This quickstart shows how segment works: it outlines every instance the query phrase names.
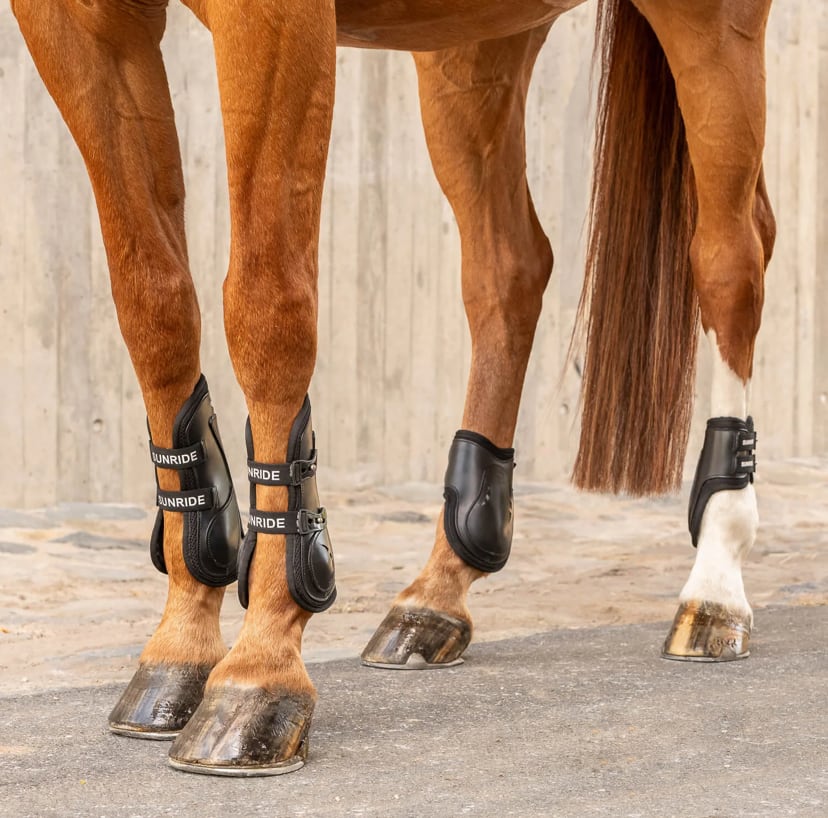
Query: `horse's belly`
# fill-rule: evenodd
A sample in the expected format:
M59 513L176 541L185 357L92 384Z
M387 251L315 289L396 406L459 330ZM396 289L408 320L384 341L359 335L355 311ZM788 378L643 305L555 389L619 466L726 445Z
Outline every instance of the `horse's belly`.
M496 38L524 31L550 22L564 12L580 4L583 0L336 0L338 39L340 45L368 48L379 48L424 51L438 50L470 42Z

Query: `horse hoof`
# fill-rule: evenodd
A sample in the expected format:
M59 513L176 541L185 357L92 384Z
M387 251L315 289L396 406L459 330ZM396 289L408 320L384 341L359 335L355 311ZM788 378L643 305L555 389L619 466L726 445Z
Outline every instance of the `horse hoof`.
M208 688L201 705L170 748L169 763L173 768L187 772L225 776L249 777L285 774L300 769L307 759L309 730L315 701L312 696L288 692L272 693L257 687L245 688L228 685Z
M210 666L190 665L141 664L109 716L109 727L112 732L122 735L144 739L173 740L189 720L202 700L205 684L211 670Z
M716 662L736 660L749 657L750 615L735 613L719 603L683 602L679 608L661 654L668 659L688 661Z
M395 606L387 615L362 653L362 663L367 666L390 669L410 670L449 667L462 663L461 655L469 644L471 637L471 625L465 621L427 608L410 608Z

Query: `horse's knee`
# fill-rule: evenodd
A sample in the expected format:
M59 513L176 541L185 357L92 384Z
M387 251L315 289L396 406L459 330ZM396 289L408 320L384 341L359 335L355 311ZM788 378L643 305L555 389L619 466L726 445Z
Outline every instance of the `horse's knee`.
M139 247L137 242L128 242L121 256L110 263L111 286L121 332L144 390L164 389L171 384L190 377L199 370L200 314L193 282L186 264L168 253L159 239L148 235Z
M504 339L521 343L525 340L531 342L541 311L543 295L551 275L553 264L553 252L547 237L538 225L531 229L525 242L468 241L479 246L479 253L464 248L463 273L463 300L473 339L495 337L501 346Z
M74 39L90 33L96 40L112 47L129 48L134 42L137 31L144 31L157 45L163 36L166 26L166 13L169 0L113 0L109 2L96 2L88 0L67 3L61 2L49 4L50 8L46 9L40 0L11 0L12 9L25 35L27 28L45 27L52 35L59 34L54 25L69 25ZM69 32L61 32L67 36Z
M248 401L267 403L294 403L301 400L308 388L315 363L317 343L317 302L314 276L292 276L272 272L278 263L275 259L267 264L233 262L224 283L224 318L228 349L238 379Z

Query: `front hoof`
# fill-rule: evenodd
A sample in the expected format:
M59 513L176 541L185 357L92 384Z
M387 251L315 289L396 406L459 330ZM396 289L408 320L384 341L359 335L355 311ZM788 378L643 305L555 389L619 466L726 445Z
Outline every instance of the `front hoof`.
M729 661L749 657L750 619L749 615L734 613L720 603L690 602L681 603L662 651L663 658L687 661Z
M472 632L469 622L426 608L410 608L394 606L385 618L362 653L363 664L373 667L410 670L453 666L462 663L461 655L469 644Z
M198 709L170 749L169 762L172 767L187 772L216 775L247 777L285 774L299 769L304 765L308 751L308 735L315 701L311 695L287 692L273 693L257 687L246 688L224 685L210 688Z
M109 716L109 728L114 733L138 738L162 740L173 740L187 723L202 700L206 681L212 668L204 665L183 665L141 664Z

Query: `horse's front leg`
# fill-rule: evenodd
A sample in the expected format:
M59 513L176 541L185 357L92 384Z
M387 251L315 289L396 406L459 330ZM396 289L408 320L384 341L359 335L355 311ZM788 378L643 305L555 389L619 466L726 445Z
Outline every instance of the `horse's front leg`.
M141 655L139 669L109 718L113 731L142 737L173 738L199 704L208 672L227 653L218 626L224 585L233 581L240 534L239 514L199 361L200 315L188 264L184 225L184 188L172 107L159 45L165 22L165 0L139 4L14 1L12 6L38 69L82 152L95 192L120 326L143 394L158 472L159 502L171 511L159 512L152 538L153 561L169 574L169 591L163 619Z
M231 259L225 286L225 326L231 359L249 408L248 471L252 484L249 528L240 559L239 594L248 611L236 645L210 675L202 704L170 750L171 764L183 770L233 775L277 774L301 767L308 751L308 732L317 695L301 658L302 633L312 613L326 609L334 600L332 553L315 481L315 446L307 394L316 356L318 241L322 191L333 107L335 72L335 17L333 0L266 0L248 4L207 2L206 17L213 32L227 151L232 229Z
M457 663L473 633L465 597L473 581L504 566L509 554L512 529L512 472L515 464L512 446L522 388L544 291L552 269L552 252L534 211L525 174L524 103L533 67L547 28L508 38L415 57L426 136L436 175L455 212L461 234L463 296L472 338L472 360L462 428L457 434L450 452L445 491L446 503L430 558L418 578L402 593L362 654L366 665L406 669Z
M669 60L685 125L698 196L698 220L691 247L691 264L703 322L713 358L712 410L690 500L689 521L693 543L698 549L694 566L680 597L680 606L663 651L668 658L723 661L748 655L752 613L743 588L742 561L754 543L759 520L753 481L756 434L748 414L747 393L763 302L763 277L774 243L775 227L761 172L765 117L764 36L769 0L720 4L674 3L669 6L643 0L637 4L654 28Z

